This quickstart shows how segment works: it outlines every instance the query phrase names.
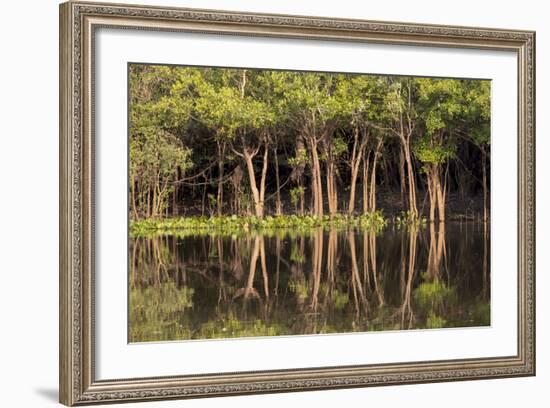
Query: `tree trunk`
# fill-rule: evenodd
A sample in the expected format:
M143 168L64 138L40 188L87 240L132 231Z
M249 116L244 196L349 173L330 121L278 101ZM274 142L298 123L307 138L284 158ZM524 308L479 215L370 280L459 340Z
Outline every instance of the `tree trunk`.
M300 184L300 214L302 217L305 213L305 190L301 183Z
M266 180L268 165L268 153L269 151L267 143L266 144L264 148L263 163L263 164L260 183L260 200L259 204L261 209L259 217L263 217L264 213L265 203L265 188Z
M313 209L313 213L319 217L322 217L324 212L323 207L323 193L321 177L320 165L320 161L318 153L317 142L315 135L309 135L307 139L309 144L310 150L311 159L312 179L312 189Z
M372 212L376 211L376 174L377 164L378 158L380 154L380 149L382 145L382 140L380 139L377 144L375 151L374 156L373 166L371 174L370 191L370 211Z
M416 196L416 191L415 178L411 155L410 148L407 141L405 152L405 159L407 164L407 168L409 189L409 208L413 216L417 218L418 214Z
M445 197L446 183L444 180L443 186L441 180L441 169L439 166L436 175L437 190L438 212L438 218L439 222L443 222L445 219ZM446 175L445 178L446 180Z
M427 178L427 183L430 203L429 218L430 222L434 222L435 218L435 210L436 206L437 196L435 192L435 188L433 180L433 174L432 176L433 171L430 166L430 170L428 171Z
M368 137L366 131L360 146L358 142L359 131L356 129L354 132L354 143L352 152L351 163L350 198L348 206L348 214L353 215L355 208L356 185L359 173L359 169L362 162L365 149L366 143Z
M482 149L482 174L483 196L483 221L487 223L488 217L487 196L487 179L486 164L487 160L485 151L486 150Z
M353 215L355 208L356 183L357 181L359 170L359 165L360 161L358 161L356 165L355 163L352 168L350 184L350 195L348 207L348 213L350 216Z
M138 213L136 206L135 186L135 181L133 175L132 178L130 181L130 187L131 195L130 199L132 204L132 211L134 215L134 219L136 220L139 218Z
M218 179L217 202L217 215L222 217L223 197L223 187L224 165L225 143L221 144L221 146L219 141L218 144Z
M278 216L282 214L282 207L280 191L280 184L279 167L277 151L276 145L273 149L273 152L275 164L275 168L276 188L276 215Z
M401 201L403 208L406 206L406 192L405 169L405 160L402 146L400 146L399 149L399 167L400 185L400 189Z
M363 161L362 188L363 196L362 200L363 206L363 214L367 214L369 211L369 186L368 188L369 183L368 178L370 163L370 151L369 154L364 157Z
M252 160L254 156L245 149L243 155L247 167L247 171L249 179L250 186L253 197L255 209L255 215L258 217L263 217L263 207L261 202L260 193L257 187L256 179L253 162Z
M329 208L329 212L331 217L337 214L337 194L335 178L335 168L334 164L329 157L327 164L326 176L327 194Z

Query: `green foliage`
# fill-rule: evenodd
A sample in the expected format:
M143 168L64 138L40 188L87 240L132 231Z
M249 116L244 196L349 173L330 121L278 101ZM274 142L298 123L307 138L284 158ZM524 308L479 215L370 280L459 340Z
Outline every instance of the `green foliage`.
M259 200L253 197L253 175L259 180L262 168L261 153L268 151L264 213L269 213L273 200L273 149L278 152L281 198L289 198L296 208L305 191L295 184L305 185L313 179L314 166L322 173L326 171L335 183L334 197L346 197L337 191L349 180L351 153L362 143L362 161L371 158L379 140L385 169L394 167L402 124L408 123L411 131L410 138L414 171L444 164L456 159L465 140L479 147L487 159L491 125L490 81L379 76L308 72L293 72L247 69L162 66L131 64L129 71L129 122L131 213L133 219L156 218L179 213L183 205L195 200L192 214L225 213L232 199L239 215L246 214ZM252 170L233 186L229 178L235 169L242 169L245 154L252 159ZM312 188L312 196L324 206L328 187L317 196ZM217 200L218 181L225 200ZM362 219L353 221L362 224L371 222ZM348 221L330 221L348 225ZM324 173L317 178L324 183ZM285 183L287 176L293 183ZM246 223L255 226L257 221Z
M425 226L427 223L427 217L420 217L412 211L408 210L409 211L401 211L393 220L396 225L400 227L412 227Z
M216 132L216 138L234 138L240 130L249 137L251 131L257 130L271 125L275 119L274 114L264 102L253 97L249 96L242 96L238 88L229 81L220 86L209 83L204 83L199 90L199 94L195 101L195 109L197 115L206 126ZM233 73L238 76L238 71Z
M331 160L336 160L341 156L348 150L348 146L346 142L340 137L335 137L331 139L330 148L322 154L320 158L322 161Z
M178 83L178 79L183 73L171 67L148 67L132 65L130 71L130 97L129 128L130 132L129 151L129 167L131 187L137 191L134 201L138 215L151 217L160 215L166 207L172 185L167 183L174 178L179 170L184 171L192 167L191 151L175 133L175 129L185 125L190 116L190 101L171 97L171 87Z
M290 192L290 196L291 202L293 205L297 205L300 199L305 192L305 187L300 186L292 188L289 192Z
M305 165L309 163L309 158L306 150L304 149L299 149L301 150L297 151L295 156L288 159L288 164L293 167Z
M446 326L447 322L446 320L432 312L430 312L427 318L426 323L426 328L430 329L439 328L443 328Z
M457 299L456 292L454 288L448 286L443 282L437 279L430 282L426 282L422 283L414 290L413 295L415 301L419 306L425 310L432 311L447 304L455 304Z
M307 283L308 282L303 282L291 280L288 285L289 290L293 293L296 294L297 298L302 301L306 300L309 294L310 289Z
M215 320L209 321L201 325L198 333L194 334L194 338L204 339L205 338L231 338L248 337L269 336L284 335L288 333L287 329L284 326L276 324L268 324L258 319L247 321L240 320L231 314L219 317Z
M476 303L473 313L472 320L480 325L486 326L490 324L491 317L490 308L490 303L486 301L480 301Z
M305 261L305 257L298 249L297 245L293 245L291 249L291 251L290 260L294 262L299 264L303 264Z
M167 181L175 177L179 168L183 171L192 167L191 157L191 150L182 145L180 140L164 130L152 126L145 128L141 128L139 134L135 134L130 141L130 158L129 169L131 182L136 183L137 189L140 195L135 200L139 207L140 213L146 216L155 216L161 214L166 207L168 196L171 190L171 185L167 185ZM156 196L157 201L147 199L146 195Z
M490 142L490 123L487 122L479 124L478 126L472 128L471 133L471 138L473 142L479 146L487 146Z
M432 135L438 131L445 128L449 128L456 125L456 122L465 111L464 96L464 84L463 80L449 79L420 78L416 79L419 96L419 100L425 127L428 135Z
M334 306L336 310L342 310L348 305L349 301L349 297L348 293L344 292L340 292L337 289L333 291L332 295Z
M456 145L450 141L436 141L432 138L426 136L417 139L413 147L413 151L420 162L427 164L433 164L440 165L455 157L456 151Z
M314 216L299 216L295 215L287 216L269 216L262 218L254 216L238 216L188 217L157 219L149 219L130 222L130 234L135 237L140 236L163 235L174 231L185 230L197 233L209 233L213 231L226 235L230 235L244 231L261 231L273 229L293 229L302 231L313 230L317 228L357 228L371 230L377 230L383 228L387 222L380 211L378 211L354 217L345 215L327 216L321 218Z
M486 148L490 143L491 94L490 81L483 81L475 86L470 83L465 83L465 120L470 125L468 133L472 141L479 146Z
M193 288L185 287L178 289L172 281L164 282L155 287L151 286L144 288L131 288L129 301L130 307L130 313L129 320L130 331L129 335L130 341L156 341L174 338L188 338L189 334L189 330L178 321L178 317L182 315L186 310L193 307L193 296L194 292Z

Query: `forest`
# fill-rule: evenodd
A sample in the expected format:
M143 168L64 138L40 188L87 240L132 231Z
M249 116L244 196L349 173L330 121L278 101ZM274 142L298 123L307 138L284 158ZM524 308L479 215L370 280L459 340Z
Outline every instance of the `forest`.
M243 222L284 223L286 216L292 216L295 223L314 219L313 223L370 221L389 218L409 223L463 219L487 221L490 215L490 80L406 77L354 74L129 64L129 210L133 228L169 225L200 225L205 222L242 226Z
M483 326L490 324L490 80L388 76L376 75L129 64L129 125L129 342L286 335Z

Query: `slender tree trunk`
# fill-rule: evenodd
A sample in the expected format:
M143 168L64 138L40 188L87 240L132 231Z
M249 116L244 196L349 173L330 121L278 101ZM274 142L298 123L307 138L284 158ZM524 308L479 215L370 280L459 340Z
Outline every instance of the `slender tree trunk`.
M155 218L157 217L158 199L158 175L157 178L153 187L152 209L152 217Z
M224 166L225 144L218 142L218 179L217 202L217 215L222 217L223 197L223 188Z
M277 152L277 148L276 145L273 149L274 161L275 168L276 188L276 215L278 216L282 214L282 207L280 191L280 186L279 165Z
M337 211L337 194L335 178L335 167L332 159L328 159L327 166L326 175L327 195L330 215L332 216L336 215Z
M401 136L401 140L403 148L403 152L405 157L405 161L407 169L408 192L409 210L412 216L416 218L418 215L416 195L416 187L414 171L412 162L412 158L410 148L410 138L402 134Z
M405 161L404 157L403 148L402 146L399 146L399 168L400 184L400 188L401 202L403 207L407 206L406 205L406 191L405 168Z
M132 211L134 215L134 219L136 220L139 219L138 212L136 206L135 184L135 180L133 176L130 182L130 184L131 198L130 198L132 205Z
M437 248L435 227L435 223L431 222L429 227L430 237L428 255L427 270L427 274L429 278L434 279L438 276L438 268L436 256Z
M261 213L260 217L263 217L264 213L265 205L265 194L266 180L268 165L268 155L269 149L267 143L266 143L264 148L263 163L260 184L260 203Z
M305 213L305 190L302 184L300 183L300 214L302 217Z
M364 157L363 161L362 188L363 196L362 200L363 206L363 214L367 214L369 211L369 177L370 157L370 153Z
M356 185L359 174L359 169L362 162L368 137L366 131L363 137L361 144L359 144L359 130L355 129L354 132L354 143L352 152L351 163L350 195L348 207L348 214L353 215L355 208Z
M152 216L151 208L150 203L150 199L151 193L150 189L147 189L146 198L146 217L149 218Z
M446 185L446 181L447 175L446 177L447 172L445 172L444 180L442 186L441 173L441 169L439 165L438 169L436 182L438 187L437 192L438 196L437 201L438 199L438 210L439 222L443 222L445 219L445 205Z
M321 178L320 161L318 153L317 142L315 135L309 135L307 139L310 146L312 177L312 187L313 209L314 215L317 215L318 217L322 217L324 212L323 205L323 191Z
M430 222L434 222L435 220L435 212L437 197L435 190L435 186L433 180L433 174L432 176L433 171L432 166L430 166L430 170L428 172L428 177L427 182L429 197L430 204L429 217Z
M247 149L244 149L243 154L244 159L246 164L250 187L254 201L255 213L256 217L263 217L263 201L257 186L256 178L255 174L253 161L254 155L248 152ZM264 168L266 165L267 160L264 152ZM262 169L262 181L265 182L263 173Z
M486 154L484 149L482 149L482 174L483 196L483 221L487 223L488 217L487 192L487 173L486 169L487 163L487 159Z
M179 185L177 181L179 178L179 168L175 171L173 183L172 202L172 216L174 217L178 215L179 215L178 201L178 197Z
M359 172L359 168L361 161L361 154L359 154L356 160L352 163L352 167L350 185L350 195L348 209L348 214L353 215L355 209L355 205L356 185L358 177Z
M382 145L382 140L380 139L377 144L375 151L374 156L373 166L371 174L370 191L370 211L372 212L376 211L376 175L377 163L380 153L380 149Z
M206 180L206 176L204 176L204 180L205 182L203 188L201 204L201 215L204 216L205 211L206 193L207 185Z

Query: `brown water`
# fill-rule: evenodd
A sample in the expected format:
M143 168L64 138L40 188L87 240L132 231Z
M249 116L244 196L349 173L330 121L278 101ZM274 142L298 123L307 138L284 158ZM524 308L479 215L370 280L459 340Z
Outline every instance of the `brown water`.
M321 228L304 233L287 230L273 230L266 233L249 233L245 235L190 235L181 232L177 235L131 239L129 255L129 341L133 342L353 332L370 331L485 326L490 324L490 247L488 226L481 223L449 223L410 229L388 226L378 233L353 230L325 230Z

